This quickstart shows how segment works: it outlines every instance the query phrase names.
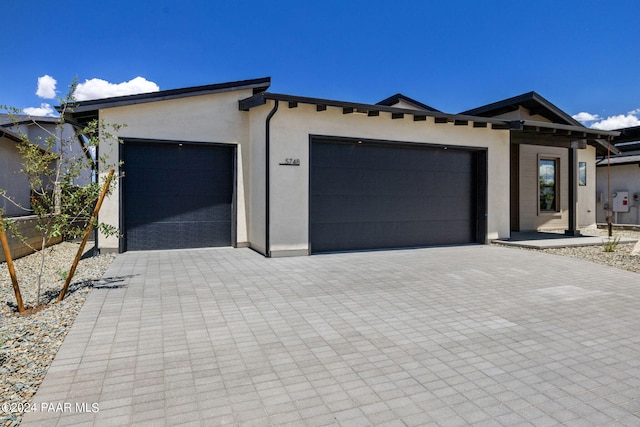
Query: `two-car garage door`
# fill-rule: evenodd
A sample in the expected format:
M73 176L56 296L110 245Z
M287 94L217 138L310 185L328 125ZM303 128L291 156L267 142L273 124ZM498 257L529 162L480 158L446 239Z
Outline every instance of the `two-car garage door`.
M336 251L410 247L452 244L483 243L485 234L486 188L486 151L480 150L430 146L422 144L399 144L338 140L314 140L311 144L310 207L310 244L312 253Z

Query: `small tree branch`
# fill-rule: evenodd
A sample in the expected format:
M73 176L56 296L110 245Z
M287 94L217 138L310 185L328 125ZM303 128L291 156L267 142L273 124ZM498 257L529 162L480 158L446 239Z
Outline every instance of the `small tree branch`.
M93 225L97 217L103 201L109 189L110 184L114 174L114 169L110 169L107 178L93 212L81 243L66 280L57 300L59 302L63 300L65 296L78 264L81 257L90 234L93 229Z

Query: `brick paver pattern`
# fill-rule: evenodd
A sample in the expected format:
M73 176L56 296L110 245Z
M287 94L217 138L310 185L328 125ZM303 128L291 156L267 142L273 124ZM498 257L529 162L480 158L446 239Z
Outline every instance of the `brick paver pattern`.
M129 252L118 256L103 280L90 295L35 398L35 404L72 403L73 409L26 414L22 425L186 425L307 426L520 425L640 425L640 275L570 258L493 246L464 246L267 259L249 249L224 248L176 251Z

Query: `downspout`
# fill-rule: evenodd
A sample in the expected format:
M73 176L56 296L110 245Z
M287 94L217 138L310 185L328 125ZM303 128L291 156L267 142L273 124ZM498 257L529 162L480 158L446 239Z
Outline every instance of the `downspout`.
M271 257L270 240L270 121L277 111L279 106L279 102L276 98L274 101L274 107L266 117L265 128L265 191L265 257Z

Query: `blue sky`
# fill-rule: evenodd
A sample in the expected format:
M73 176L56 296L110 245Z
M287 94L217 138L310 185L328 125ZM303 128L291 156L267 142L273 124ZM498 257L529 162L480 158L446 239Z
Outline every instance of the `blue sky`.
M82 83L97 78L116 85L142 77L123 89L131 91L176 88L271 76L273 92L367 103L373 103L399 92L446 112L455 113L534 90L571 115L583 112L599 118L585 123L590 126L612 117L607 126L640 124L640 0L584 1L455 0L375 1L344 0L304 1L217 1L161 0L149 1L6 0L0 16L5 42L0 83L0 104L24 108L58 103L36 95L39 77L47 75L56 80L55 91L60 96L75 76ZM93 84L94 96L121 94L103 86Z

